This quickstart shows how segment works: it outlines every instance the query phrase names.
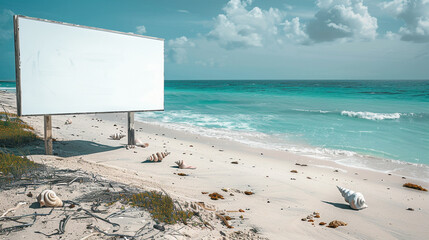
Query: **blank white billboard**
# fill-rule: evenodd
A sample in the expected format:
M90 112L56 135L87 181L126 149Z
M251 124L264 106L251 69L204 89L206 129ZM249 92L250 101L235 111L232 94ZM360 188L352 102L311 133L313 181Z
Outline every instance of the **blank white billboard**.
M130 33L125 33L57 22L21 16L14 16L15 38L18 115L42 115L88 113L155 111L164 109L164 40Z

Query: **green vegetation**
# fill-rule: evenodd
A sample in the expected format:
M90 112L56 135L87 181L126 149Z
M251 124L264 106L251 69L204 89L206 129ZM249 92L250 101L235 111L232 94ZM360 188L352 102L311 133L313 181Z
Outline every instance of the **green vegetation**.
M23 121L19 119L17 115L9 113L4 112L0 112L0 146L5 147L14 147L21 146L25 144L33 141L37 139L36 135L33 131L34 129Z
M0 151L0 180L2 179L1 178L12 179L19 179L19 178L37 168L39 165L37 164L25 157L15 156L17 155L1 152Z
M193 213L190 211L185 211L176 209L176 207L171 197L160 192L154 191L139 193L132 195L127 199L129 204L137 207L141 207L149 211L154 219L168 224L173 224L181 221L186 224L188 219L192 217Z

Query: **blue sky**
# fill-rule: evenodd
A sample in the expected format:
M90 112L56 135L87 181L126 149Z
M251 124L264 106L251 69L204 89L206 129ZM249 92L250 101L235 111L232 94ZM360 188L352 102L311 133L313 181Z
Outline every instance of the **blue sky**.
M165 79L343 79L429 79L429 0L271 0L168 0L76 0L72 1L58 0L0 0L0 80L13 80L15 77L12 15L16 14L127 32L133 32L165 39L166 54L165 71Z

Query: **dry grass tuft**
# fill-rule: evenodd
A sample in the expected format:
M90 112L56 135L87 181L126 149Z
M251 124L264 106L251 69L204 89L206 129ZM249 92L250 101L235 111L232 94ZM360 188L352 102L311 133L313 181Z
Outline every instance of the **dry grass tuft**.
M16 116L18 115L5 112L0 112L0 146L9 147L14 147L21 146L25 144L33 141L37 139L37 135L33 132L33 128L20 119Z

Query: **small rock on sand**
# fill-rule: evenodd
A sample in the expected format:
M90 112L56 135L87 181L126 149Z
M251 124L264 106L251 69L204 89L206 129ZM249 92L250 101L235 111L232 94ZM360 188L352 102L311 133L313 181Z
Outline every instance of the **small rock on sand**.
M328 227L332 228L336 228L340 226L347 226L347 223L341 221L335 220L333 221L331 221L328 226Z

